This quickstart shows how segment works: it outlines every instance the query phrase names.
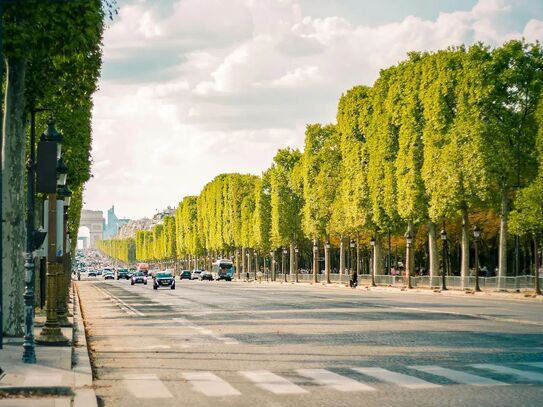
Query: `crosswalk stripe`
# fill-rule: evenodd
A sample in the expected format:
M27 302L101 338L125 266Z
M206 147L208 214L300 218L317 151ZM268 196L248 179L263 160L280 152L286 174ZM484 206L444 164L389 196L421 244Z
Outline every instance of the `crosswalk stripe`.
M375 390L374 388L354 380L329 371L324 369L298 369L297 373L305 377L312 379L321 385L332 388L336 390L345 392L358 391L371 391Z
M143 399L166 398L172 398L173 396L159 378L153 374L128 374L123 376L125 380L123 382L128 391L137 398Z
M307 393L306 390L284 378L266 370L256 370L254 371L241 371L239 373L254 383L258 386L275 394L300 394Z
M506 383L472 374L455 370L450 369L437 366L409 366L410 368L434 375L443 377L458 383L476 386L484 386L503 385L507 385Z
M515 376L532 381L543 382L543 374L535 372L528 371L524 371L508 367L498 365L488 364L473 364L469 365L478 369L483 369L492 371L497 373Z
M193 389L207 396L216 397L225 396L240 395L241 393L221 378L210 372L183 372L183 377L193 385Z
M378 379L387 382L395 384L399 386L411 389L424 389L441 387L440 385L428 382L419 378L395 372L380 368L362 367L356 367L351 369L353 370Z

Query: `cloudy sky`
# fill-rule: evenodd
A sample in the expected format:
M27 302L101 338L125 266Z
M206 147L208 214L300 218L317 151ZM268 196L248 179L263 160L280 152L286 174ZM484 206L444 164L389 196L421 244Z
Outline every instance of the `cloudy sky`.
M105 210L114 204L118 216L136 218L153 215L154 210L176 205L186 195L198 194L204 185L217 175L225 172L260 173L268 167L277 149L288 146L302 147L305 124L317 122L326 123L335 121L336 104L342 92L357 84L372 84L380 69L398 63L410 50L432 50L480 41L496 46L511 38L543 41L543 2L539 0L152 0L119 0L119 14L106 31L104 39L104 60L100 89L94 97L93 140L93 177L86 186L85 205L86 209Z

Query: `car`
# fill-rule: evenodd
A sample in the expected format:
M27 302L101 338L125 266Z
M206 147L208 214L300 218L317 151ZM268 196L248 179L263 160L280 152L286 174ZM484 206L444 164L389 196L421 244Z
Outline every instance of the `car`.
M87 276L90 277L97 277L97 272L94 270L90 270L89 272L88 270Z
M157 272L154 278L153 287L153 289L158 290L158 288L168 288L168 287L173 290L175 289L175 281L174 277L172 273L167 271L163 271L165 272Z
M191 275L191 271L189 270L182 270L179 277L181 279L179 280L187 279L191 280L192 279Z
M203 270L194 269L191 274L191 280L193 280L198 279L202 271Z
M213 281L214 279L212 273L208 271L204 270L202 270L199 276L199 280L202 281L206 280Z
M115 276L113 272L111 271L107 272L107 271L103 273L104 280L115 280Z
M138 283L142 283L145 285L147 285L147 276L141 271L137 271L131 278L131 285L137 284Z
M117 272L117 280L121 279L129 279L129 270L125 268L119 268Z

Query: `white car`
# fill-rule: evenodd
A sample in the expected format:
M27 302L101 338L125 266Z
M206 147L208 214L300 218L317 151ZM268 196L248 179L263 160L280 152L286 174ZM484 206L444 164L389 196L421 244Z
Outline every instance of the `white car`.
M191 274L191 280L194 280L199 279L200 275L202 272L202 270L200 270L194 269Z

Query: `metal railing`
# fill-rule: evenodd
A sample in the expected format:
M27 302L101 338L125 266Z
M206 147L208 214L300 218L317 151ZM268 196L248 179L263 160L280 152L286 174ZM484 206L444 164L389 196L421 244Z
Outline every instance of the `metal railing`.
M515 277L479 277L479 285L482 290L513 290L532 289L534 286L534 276L526 275ZM464 277L463 285L461 276L446 276L446 285L448 289L458 290L465 289L474 289L475 285L475 276ZM399 275L375 275L375 285L380 286L402 287L407 286L405 276ZM411 283L413 287L424 288L437 288L441 287L441 276L417 276L411 278ZM348 284L351 276L347 274L341 274L333 273L329 275L331 283L342 284ZM286 277L282 274L276 274L276 282L296 282L296 275L287 274ZM368 274L358 275L358 284L361 286L367 286L371 285L371 275ZM301 283L309 283L313 282L313 274L298 273L297 280ZM326 283L326 274L317 274L317 283ZM540 276L540 283L543 288L543 277Z

